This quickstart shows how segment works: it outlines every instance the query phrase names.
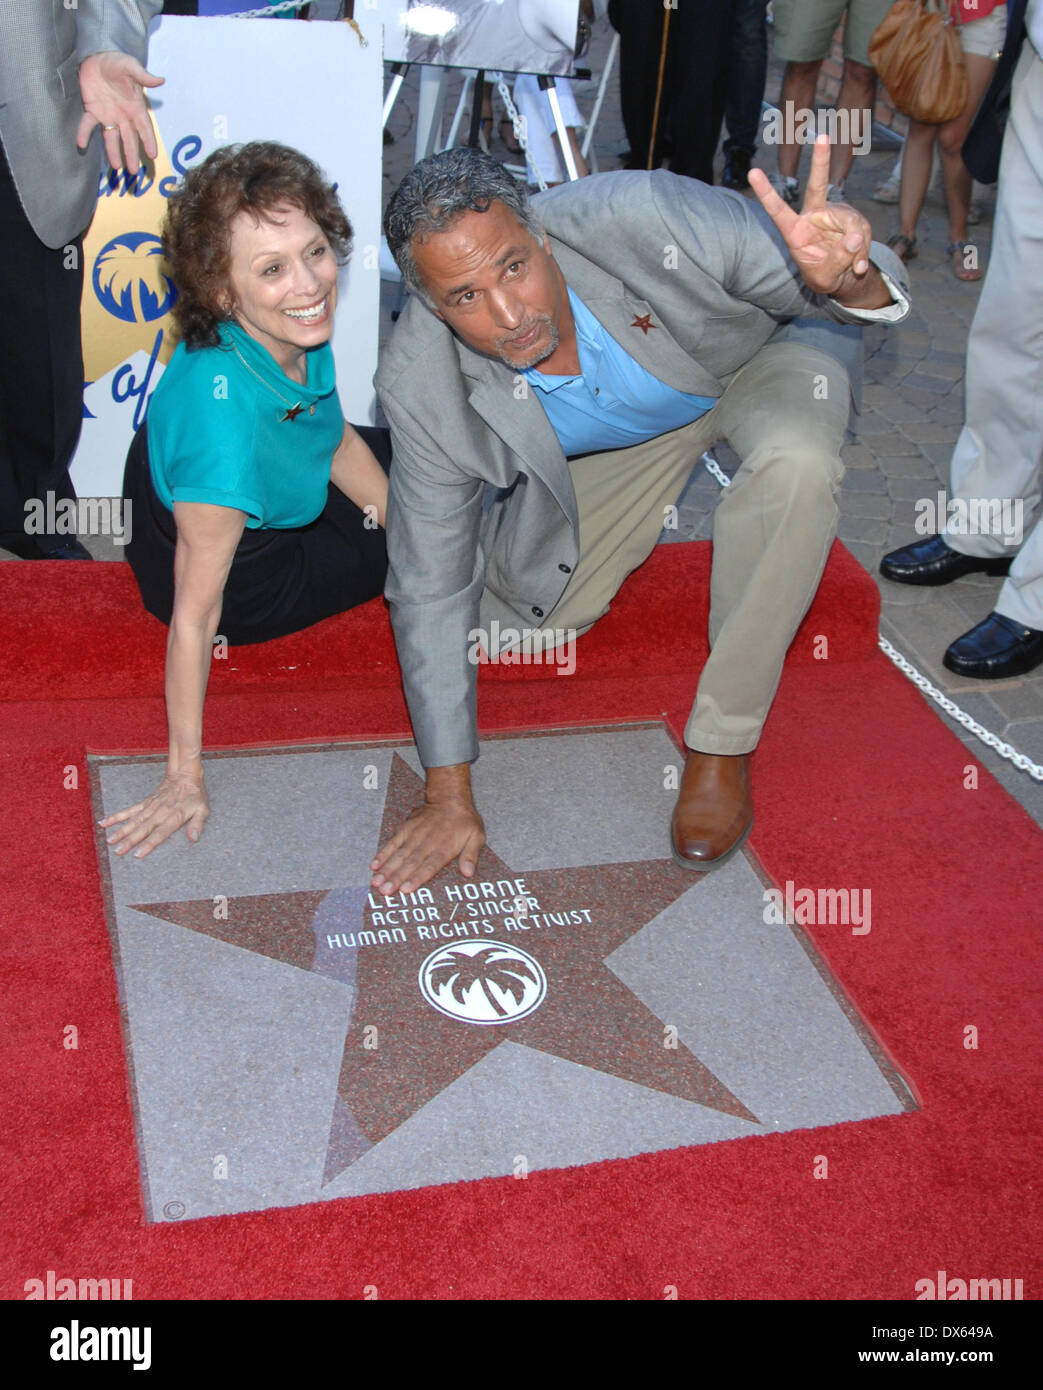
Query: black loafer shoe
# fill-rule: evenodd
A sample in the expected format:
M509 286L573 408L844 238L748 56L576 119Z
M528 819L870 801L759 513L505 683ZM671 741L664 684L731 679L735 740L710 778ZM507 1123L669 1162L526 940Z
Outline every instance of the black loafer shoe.
M959 675L981 679L997 679L1022 675L1043 663L1043 631L1028 628L996 612L992 612L982 622L951 644L943 658L944 667Z
M722 183L724 187L737 190L744 190L749 187L748 176L752 161L753 152L743 147L734 147L727 152L722 178Z
M55 547L45 553L44 558L50 560L82 560L93 561L93 556L81 542L75 539L70 539L63 544Z
M941 585L968 574L977 572L1002 576L1008 573L1013 558L988 558L965 555L950 548L939 534L896 550L884 556L880 563L880 571L886 578L902 583L928 586Z
M93 560L92 556L79 540L71 538L56 546L46 550L34 540L8 538L2 545L23 560L66 560L70 559L81 560Z

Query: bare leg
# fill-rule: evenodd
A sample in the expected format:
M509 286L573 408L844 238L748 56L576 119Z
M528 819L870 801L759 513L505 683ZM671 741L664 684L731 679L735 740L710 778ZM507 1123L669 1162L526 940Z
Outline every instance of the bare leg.
M958 242L967 240L967 220L973 180L962 159L961 150L969 128L990 82L996 65L992 59L976 54L965 54L968 79L968 101L961 115L939 127L938 136L949 219L949 242Z
M915 238L918 221L926 195L931 173L933 148L937 127L910 119L903 155L899 205L900 233L911 240Z
M783 130L790 128L793 122L787 117L790 110L811 110L813 106L821 60L812 62L788 62L785 67L780 104L783 115ZM802 147L794 141L783 141L779 148L779 172L785 176L796 177Z
M582 155L575 127L568 127L567 132L570 145L579 178L588 176L590 171Z
M847 58L844 65L842 84L837 103L838 111L849 110L853 115L856 110L861 114L864 129L870 129L875 95L876 79L875 69ZM850 142L838 143L831 150L830 173L830 183L842 183L849 173L853 160L853 146Z

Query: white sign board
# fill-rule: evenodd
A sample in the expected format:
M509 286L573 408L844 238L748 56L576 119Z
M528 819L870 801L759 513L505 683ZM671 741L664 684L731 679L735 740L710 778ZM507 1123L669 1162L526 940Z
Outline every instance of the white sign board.
M368 43L364 48L352 26L338 22L284 22L165 16L152 22L148 68L167 81L149 93L160 149L155 163L136 177L102 177L98 208L84 244L83 341L86 385L83 430L70 472L80 496L119 495L127 449L176 342L171 335L172 286L163 273L158 238L167 199L184 174L221 146L268 139L302 150L336 183L354 232L352 258L341 274L333 345L341 404L348 419L363 425L374 420L379 304L382 70L380 21L360 6L359 24Z

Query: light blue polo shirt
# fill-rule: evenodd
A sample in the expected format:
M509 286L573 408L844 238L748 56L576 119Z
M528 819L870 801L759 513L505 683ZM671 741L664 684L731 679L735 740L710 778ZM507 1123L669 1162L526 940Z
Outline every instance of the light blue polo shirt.
M570 288L568 292L575 323L581 376L546 375L533 366L522 373L537 392L566 457L635 445L695 421L716 404L716 398L685 393L665 384L645 369L610 335ZM651 325L649 332L662 331Z

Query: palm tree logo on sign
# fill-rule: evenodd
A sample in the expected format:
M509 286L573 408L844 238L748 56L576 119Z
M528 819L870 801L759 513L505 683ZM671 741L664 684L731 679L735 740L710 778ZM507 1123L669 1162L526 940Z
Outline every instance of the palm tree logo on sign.
M95 293L99 301L110 314L127 323L141 323L152 322L165 316L176 298L176 291L172 281L161 269L163 251L161 239L149 232L124 232L111 240L98 254L92 276Z
M517 947L503 943L472 941L439 948L426 958L419 972L419 985L424 998L435 1008L448 1016L465 1022L484 1025L514 1022L533 1013L544 1000L547 990L546 974L536 959Z

